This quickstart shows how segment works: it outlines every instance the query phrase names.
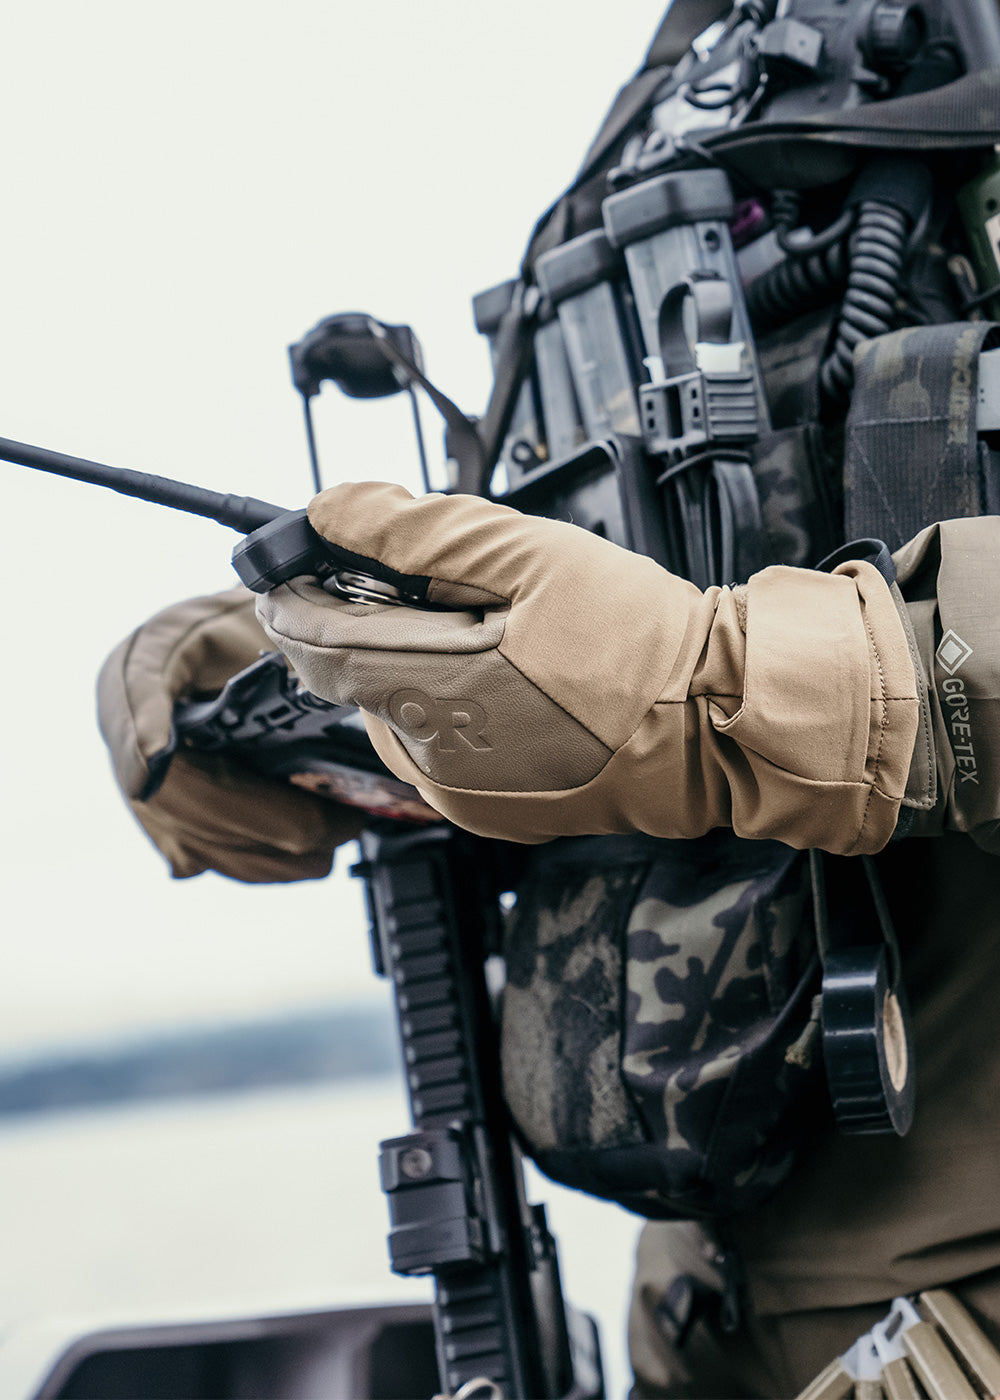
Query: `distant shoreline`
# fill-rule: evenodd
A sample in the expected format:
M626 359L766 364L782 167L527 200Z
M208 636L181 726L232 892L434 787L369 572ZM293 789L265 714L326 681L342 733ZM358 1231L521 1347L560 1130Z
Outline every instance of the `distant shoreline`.
M279 1086L401 1074L398 1043L390 1006L367 1005L359 1008L346 1007L208 1029L201 1027L160 1032L97 1047L88 1046L40 1054L36 1059L0 1067L0 1120L69 1109L130 1102L235 1093Z

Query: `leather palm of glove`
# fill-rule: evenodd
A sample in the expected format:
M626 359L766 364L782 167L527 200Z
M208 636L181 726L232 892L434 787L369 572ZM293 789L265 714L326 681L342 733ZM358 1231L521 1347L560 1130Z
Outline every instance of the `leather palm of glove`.
M370 482L333 487L313 500L308 515L316 531L364 560L376 560L408 579L429 579L425 598L440 611L351 603L326 593L312 578L298 578L257 599L258 618L314 694L361 707L374 746L386 764L453 822L477 833L530 843L562 835L639 831L663 837L695 837L716 826L732 826L739 835L846 853L875 851L890 839L903 797L918 723L919 697L906 631L891 592L874 566L856 561L827 574L776 566L755 575L746 586L701 591L651 562L571 525L528 516L476 497L430 495L415 500L401 487Z
M363 814L262 775L223 755L174 750L172 714L178 699L218 692L232 676L258 659L269 643L253 616L253 596L241 587L169 607L134 632L108 658L98 680L98 718L119 783L138 821L181 879L210 869L245 882L277 882L320 877L329 872L335 847L357 835L364 822Z

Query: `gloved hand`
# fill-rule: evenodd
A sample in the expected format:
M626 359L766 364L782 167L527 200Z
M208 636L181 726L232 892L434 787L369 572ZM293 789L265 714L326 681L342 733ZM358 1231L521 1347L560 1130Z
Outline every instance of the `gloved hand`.
M693 837L727 824L740 834L847 853L877 851L895 828L916 734L919 707L914 668L900 615L882 576L868 563L844 564L833 575L782 567L767 568L741 587L700 590L652 563L572 525L531 517L473 496L413 498L398 486L372 483L337 486L314 498L308 516L318 532L364 559L377 560L404 575L430 578L426 599L452 612L344 602L302 577L257 599L263 628L314 694L362 708L373 744L386 764L453 822L478 833L532 843L560 835L637 831L668 837Z
M169 607L138 629L110 655L98 680L98 721L111 753L117 779L138 821L169 862L175 877L189 877L210 869L246 882L273 882L322 877L330 870L335 847L359 834L365 814L263 776L222 755L173 750L172 714L176 701L192 695L211 695L270 646L253 616L253 595L241 587Z

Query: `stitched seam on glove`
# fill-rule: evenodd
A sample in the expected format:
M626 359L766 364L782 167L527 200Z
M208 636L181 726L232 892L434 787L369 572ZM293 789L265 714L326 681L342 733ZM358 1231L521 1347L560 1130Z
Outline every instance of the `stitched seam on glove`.
M885 679L882 661L868 617L866 612L864 621L877 669L880 694L878 698L881 710L878 740L873 763L873 777L867 800L864 807L858 832L853 845L856 845L862 841L867 826L872 798L879 783L880 761L888 723L888 698L885 692Z

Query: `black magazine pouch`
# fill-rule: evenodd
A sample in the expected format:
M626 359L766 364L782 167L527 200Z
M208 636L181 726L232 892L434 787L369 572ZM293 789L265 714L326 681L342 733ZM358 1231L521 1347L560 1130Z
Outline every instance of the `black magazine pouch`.
M665 841L644 837L597 837L557 841L532 853L506 936L507 982L502 1009L502 1058L505 1094L525 1146L542 1170L559 1182L608 1198L652 1219L731 1214L763 1200L787 1174L812 1104L824 1102L818 1016L819 971L806 855L778 843L744 841L721 829L695 841Z

